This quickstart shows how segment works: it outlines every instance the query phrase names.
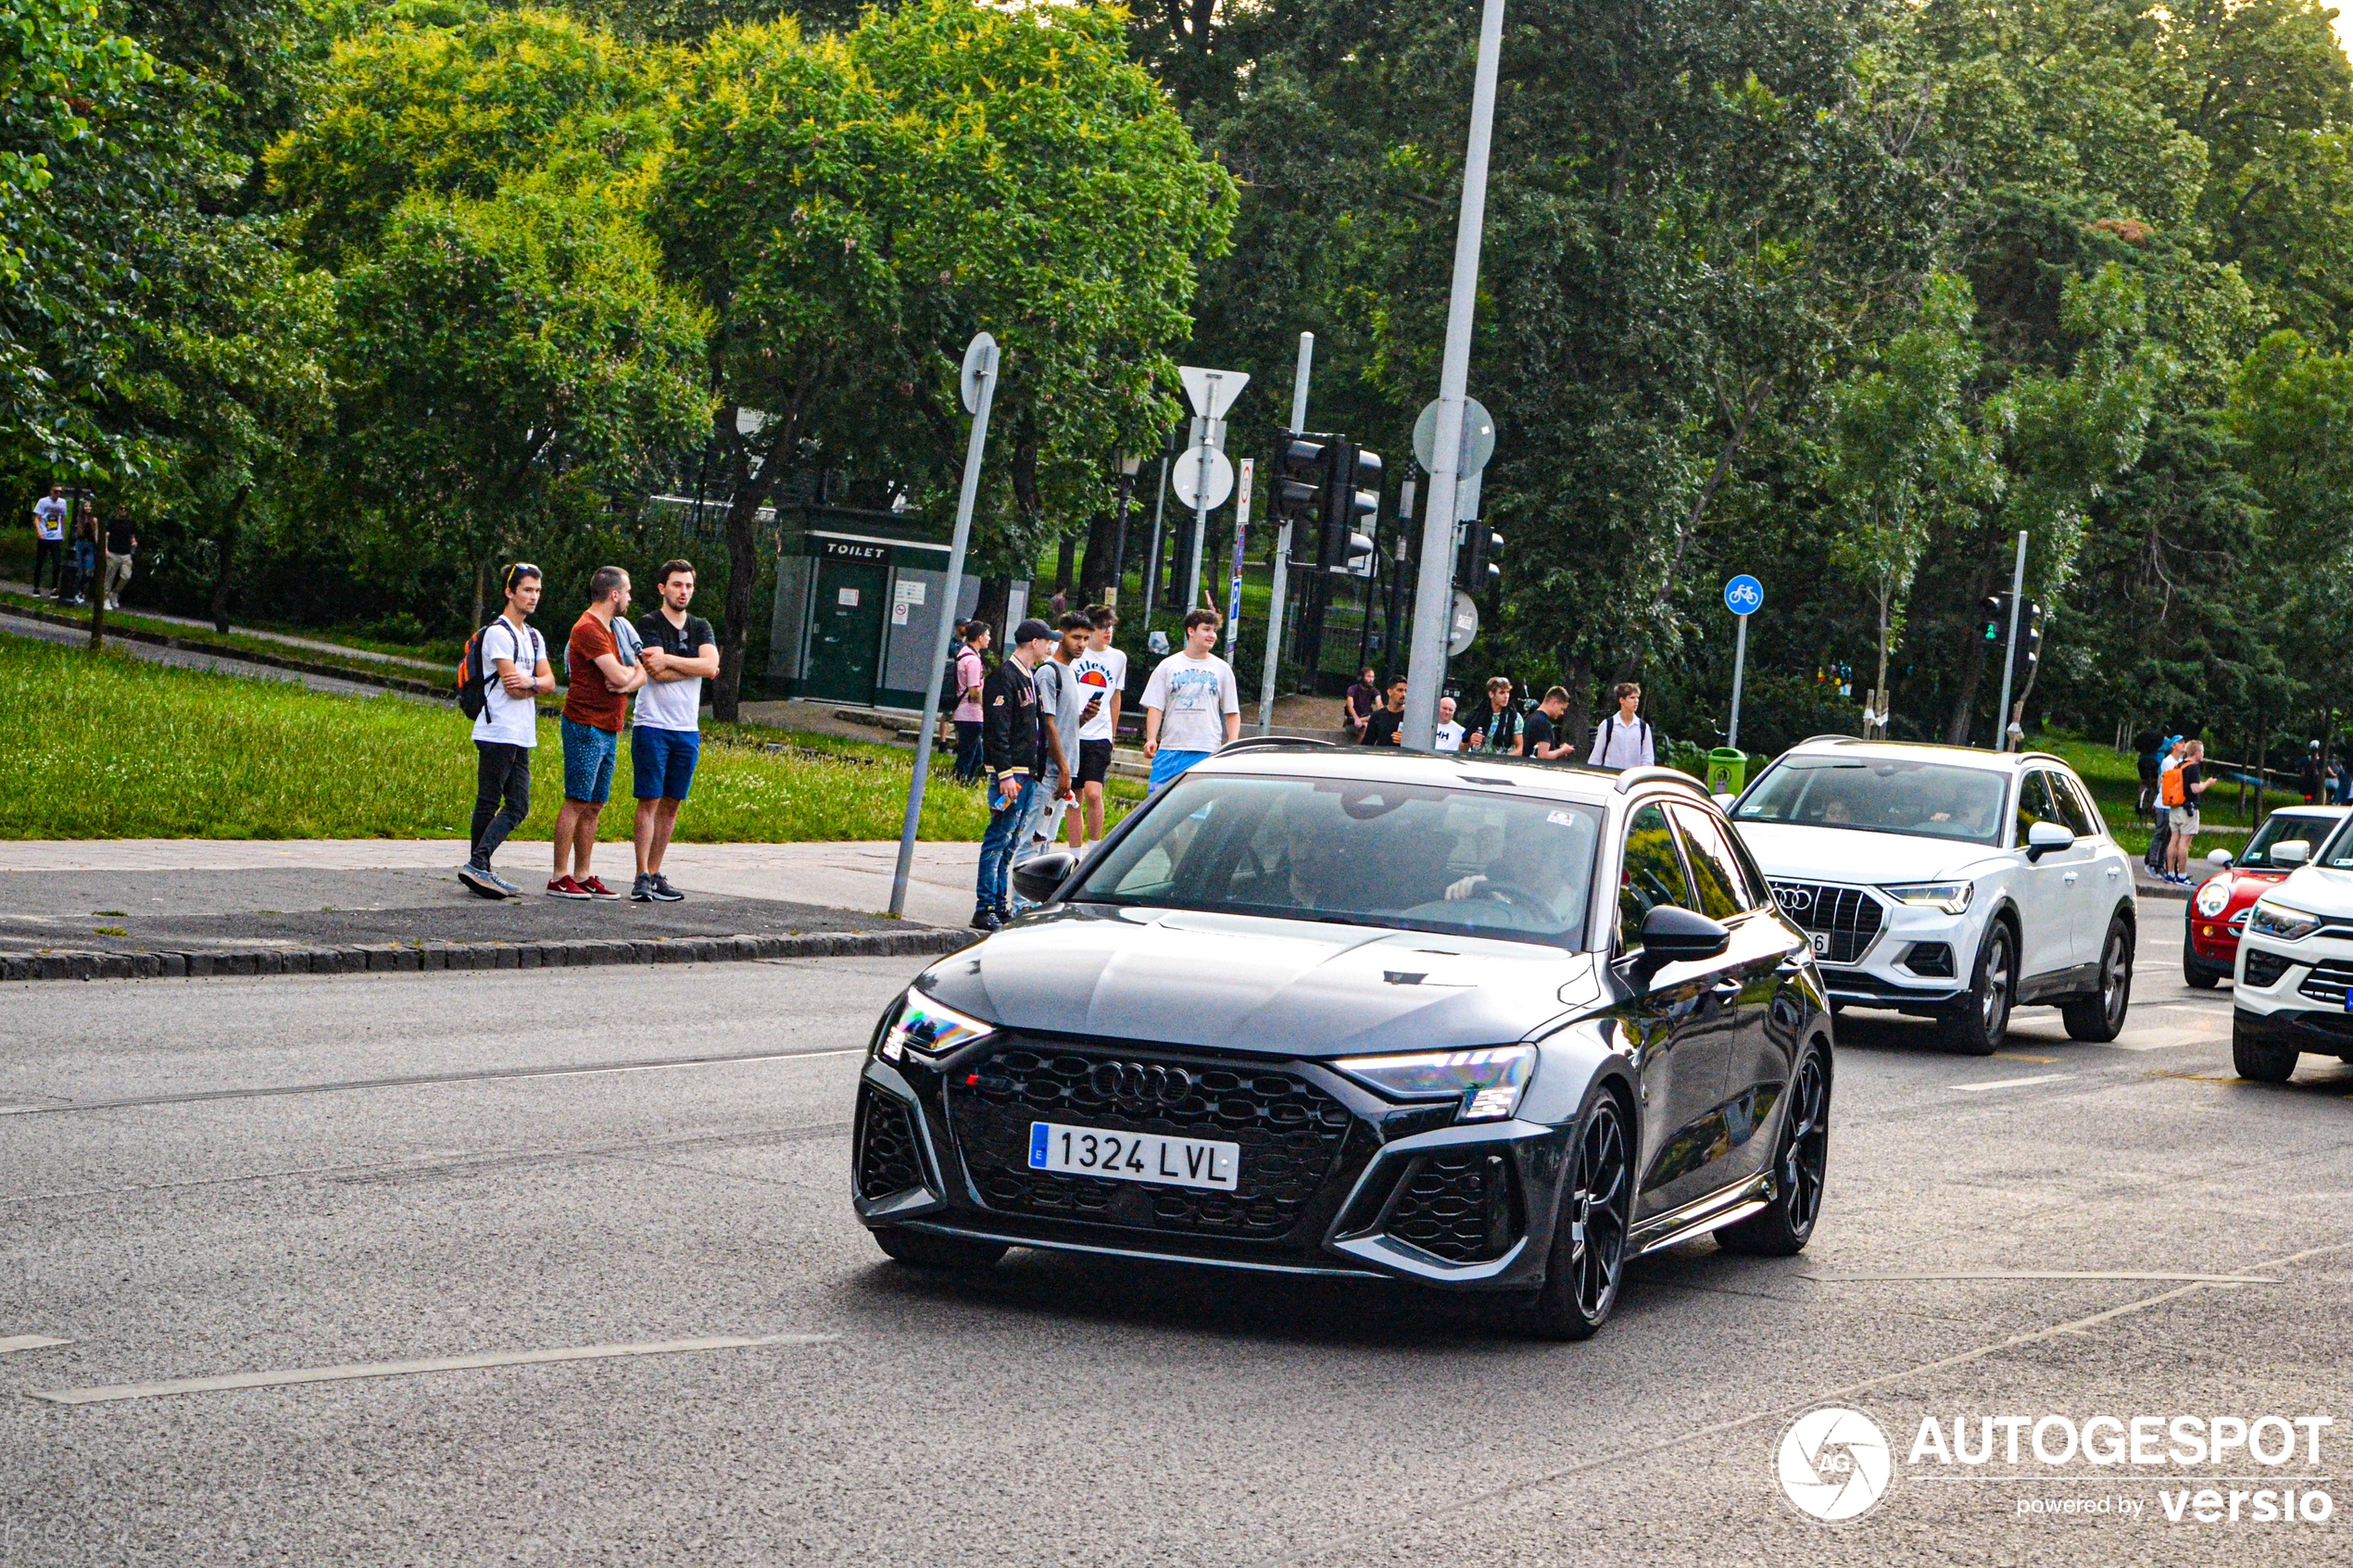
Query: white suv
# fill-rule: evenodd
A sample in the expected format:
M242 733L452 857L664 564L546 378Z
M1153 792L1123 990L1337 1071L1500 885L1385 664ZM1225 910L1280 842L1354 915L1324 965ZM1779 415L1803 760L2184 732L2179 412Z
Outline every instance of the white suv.
M2057 1004L2073 1039L2108 1042L2121 1031L2129 1002L2137 910L2130 859L2112 839L2082 783L2060 759L2045 754L2008 755L1964 748L1818 736L1771 762L1729 810L1786 913L1809 934L1833 1003L1936 1016L1948 1044L1979 1055L1999 1048L2013 1005Z
M2268 890L2254 904L2238 945L2234 975L2233 1047L2234 1067L2242 1077L2267 1082L2283 1082L2291 1075L2303 1050L2353 1060L2353 872L2328 865L2305 865Z

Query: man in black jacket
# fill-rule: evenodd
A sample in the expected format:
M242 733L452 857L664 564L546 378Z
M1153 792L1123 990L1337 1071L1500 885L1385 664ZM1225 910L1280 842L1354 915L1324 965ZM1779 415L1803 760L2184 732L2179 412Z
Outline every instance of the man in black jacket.
M988 779L990 820L981 846L973 928L994 932L1011 916L1009 872L1018 835L1038 782L1036 767L1039 747L1038 699L1031 673L1051 652L1057 634L1042 621L1028 619L1016 628L1006 656L988 676L982 689L984 754Z

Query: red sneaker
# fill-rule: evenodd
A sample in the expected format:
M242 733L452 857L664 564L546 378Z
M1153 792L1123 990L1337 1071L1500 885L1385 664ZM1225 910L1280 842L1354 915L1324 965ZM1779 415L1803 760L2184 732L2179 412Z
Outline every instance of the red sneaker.
M587 889L567 875L551 879L547 884L546 893L550 897L571 899L585 899L595 897Z
M600 878L592 875L575 884L588 896L597 899L616 900L624 897L602 883Z

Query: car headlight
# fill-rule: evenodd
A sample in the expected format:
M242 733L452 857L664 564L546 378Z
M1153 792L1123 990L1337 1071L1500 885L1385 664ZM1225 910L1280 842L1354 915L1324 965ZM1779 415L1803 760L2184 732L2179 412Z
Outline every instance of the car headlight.
M2220 915L2227 907L2231 895L2231 877L2218 876L2208 881L2199 889L2196 897L2196 909L2200 915L2210 918Z
M2318 930L2321 922L2317 917L2265 900L2259 900L2253 907L2248 924L2249 932L2286 941L2297 941Z
M995 1026L971 1017L911 989L882 1041L879 1053L887 1060L899 1060L904 1051L913 1051L919 1058L931 1059L943 1056L995 1032Z
M1966 910L1973 895L1973 884L1966 881L1889 886L1881 889L1887 896L1906 905L1932 908L1950 915L1958 915Z
M1538 1053L1534 1046L1524 1044L1466 1050L1346 1059L1333 1063L1338 1070L1384 1094L1403 1099L1453 1099L1460 1102L1456 1120L1468 1123L1513 1117L1532 1073Z

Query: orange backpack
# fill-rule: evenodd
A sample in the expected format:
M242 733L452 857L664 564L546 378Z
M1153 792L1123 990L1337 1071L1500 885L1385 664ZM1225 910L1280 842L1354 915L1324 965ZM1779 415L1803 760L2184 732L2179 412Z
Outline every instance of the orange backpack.
M2187 804L2182 766L2176 766L2162 772L2160 783L2160 800L2166 807L2182 807Z

